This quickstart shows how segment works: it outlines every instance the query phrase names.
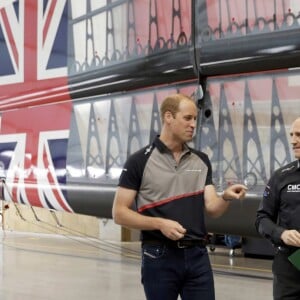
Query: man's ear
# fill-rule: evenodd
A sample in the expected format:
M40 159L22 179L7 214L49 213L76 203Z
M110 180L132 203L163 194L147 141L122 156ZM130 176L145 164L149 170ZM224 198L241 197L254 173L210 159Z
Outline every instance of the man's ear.
M170 111L166 111L165 114L165 121L167 121L167 122L174 118L171 112Z

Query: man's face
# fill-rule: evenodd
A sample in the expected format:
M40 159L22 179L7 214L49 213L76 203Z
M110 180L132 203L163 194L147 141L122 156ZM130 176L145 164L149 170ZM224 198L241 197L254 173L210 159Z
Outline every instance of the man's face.
M290 133L291 141L292 148L294 152L295 158L300 159L300 118L297 118L294 122L291 127Z
M176 115L174 119L172 121L172 130L174 138L175 138L182 142L187 142L192 140L194 134L195 126L196 128L197 110L196 105L191 101L186 100L188 101L182 101L179 106L179 110Z

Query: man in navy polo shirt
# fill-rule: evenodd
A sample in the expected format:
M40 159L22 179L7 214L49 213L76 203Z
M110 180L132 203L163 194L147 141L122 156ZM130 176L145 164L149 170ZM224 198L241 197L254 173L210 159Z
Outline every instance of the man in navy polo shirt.
M213 275L206 247L206 238L207 234L204 218L204 211L215 217L221 216L229 206L229 200L244 198L247 189L244 185L236 184L227 188L221 197L218 196L212 181L212 173L211 164L206 153L190 148L186 143L192 140L196 126L197 108L193 99L181 94L167 96L161 105L160 111L162 123L161 133L151 144L135 153L128 158L121 175L113 206L113 218L116 223L127 227L141 230L142 252L142 263L141 274L146 298L152 300L177 300L179 294L183 300L215 300ZM138 211L132 209L134 202Z

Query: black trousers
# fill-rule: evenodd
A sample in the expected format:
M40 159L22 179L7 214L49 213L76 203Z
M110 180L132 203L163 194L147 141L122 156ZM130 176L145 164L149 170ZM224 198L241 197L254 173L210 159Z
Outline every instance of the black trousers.
M300 272L288 259L289 253L283 253L279 251L275 255L272 268L274 278L273 281L273 294L274 300L300 300Z

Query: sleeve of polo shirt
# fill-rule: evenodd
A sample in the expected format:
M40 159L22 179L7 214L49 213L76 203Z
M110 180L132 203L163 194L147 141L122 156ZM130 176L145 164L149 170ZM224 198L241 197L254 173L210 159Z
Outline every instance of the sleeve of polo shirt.
M138 191L141 182L141 179L138 171L137 164L133 156L128 158L128 159L125 163L121 174L119 180L119 186L127 188Z
M213 184L212 175L212 168L211 163L208 157L205 153L200 153L200 156L203 161L206 165L208 169L207 168L207 173L205 185L209 185Z
M130 156L126 162L125 163L119 179L119 186L138 191L141 183L142 178L141 165L139 161L139 158L137 154L133 154L135 155Z

